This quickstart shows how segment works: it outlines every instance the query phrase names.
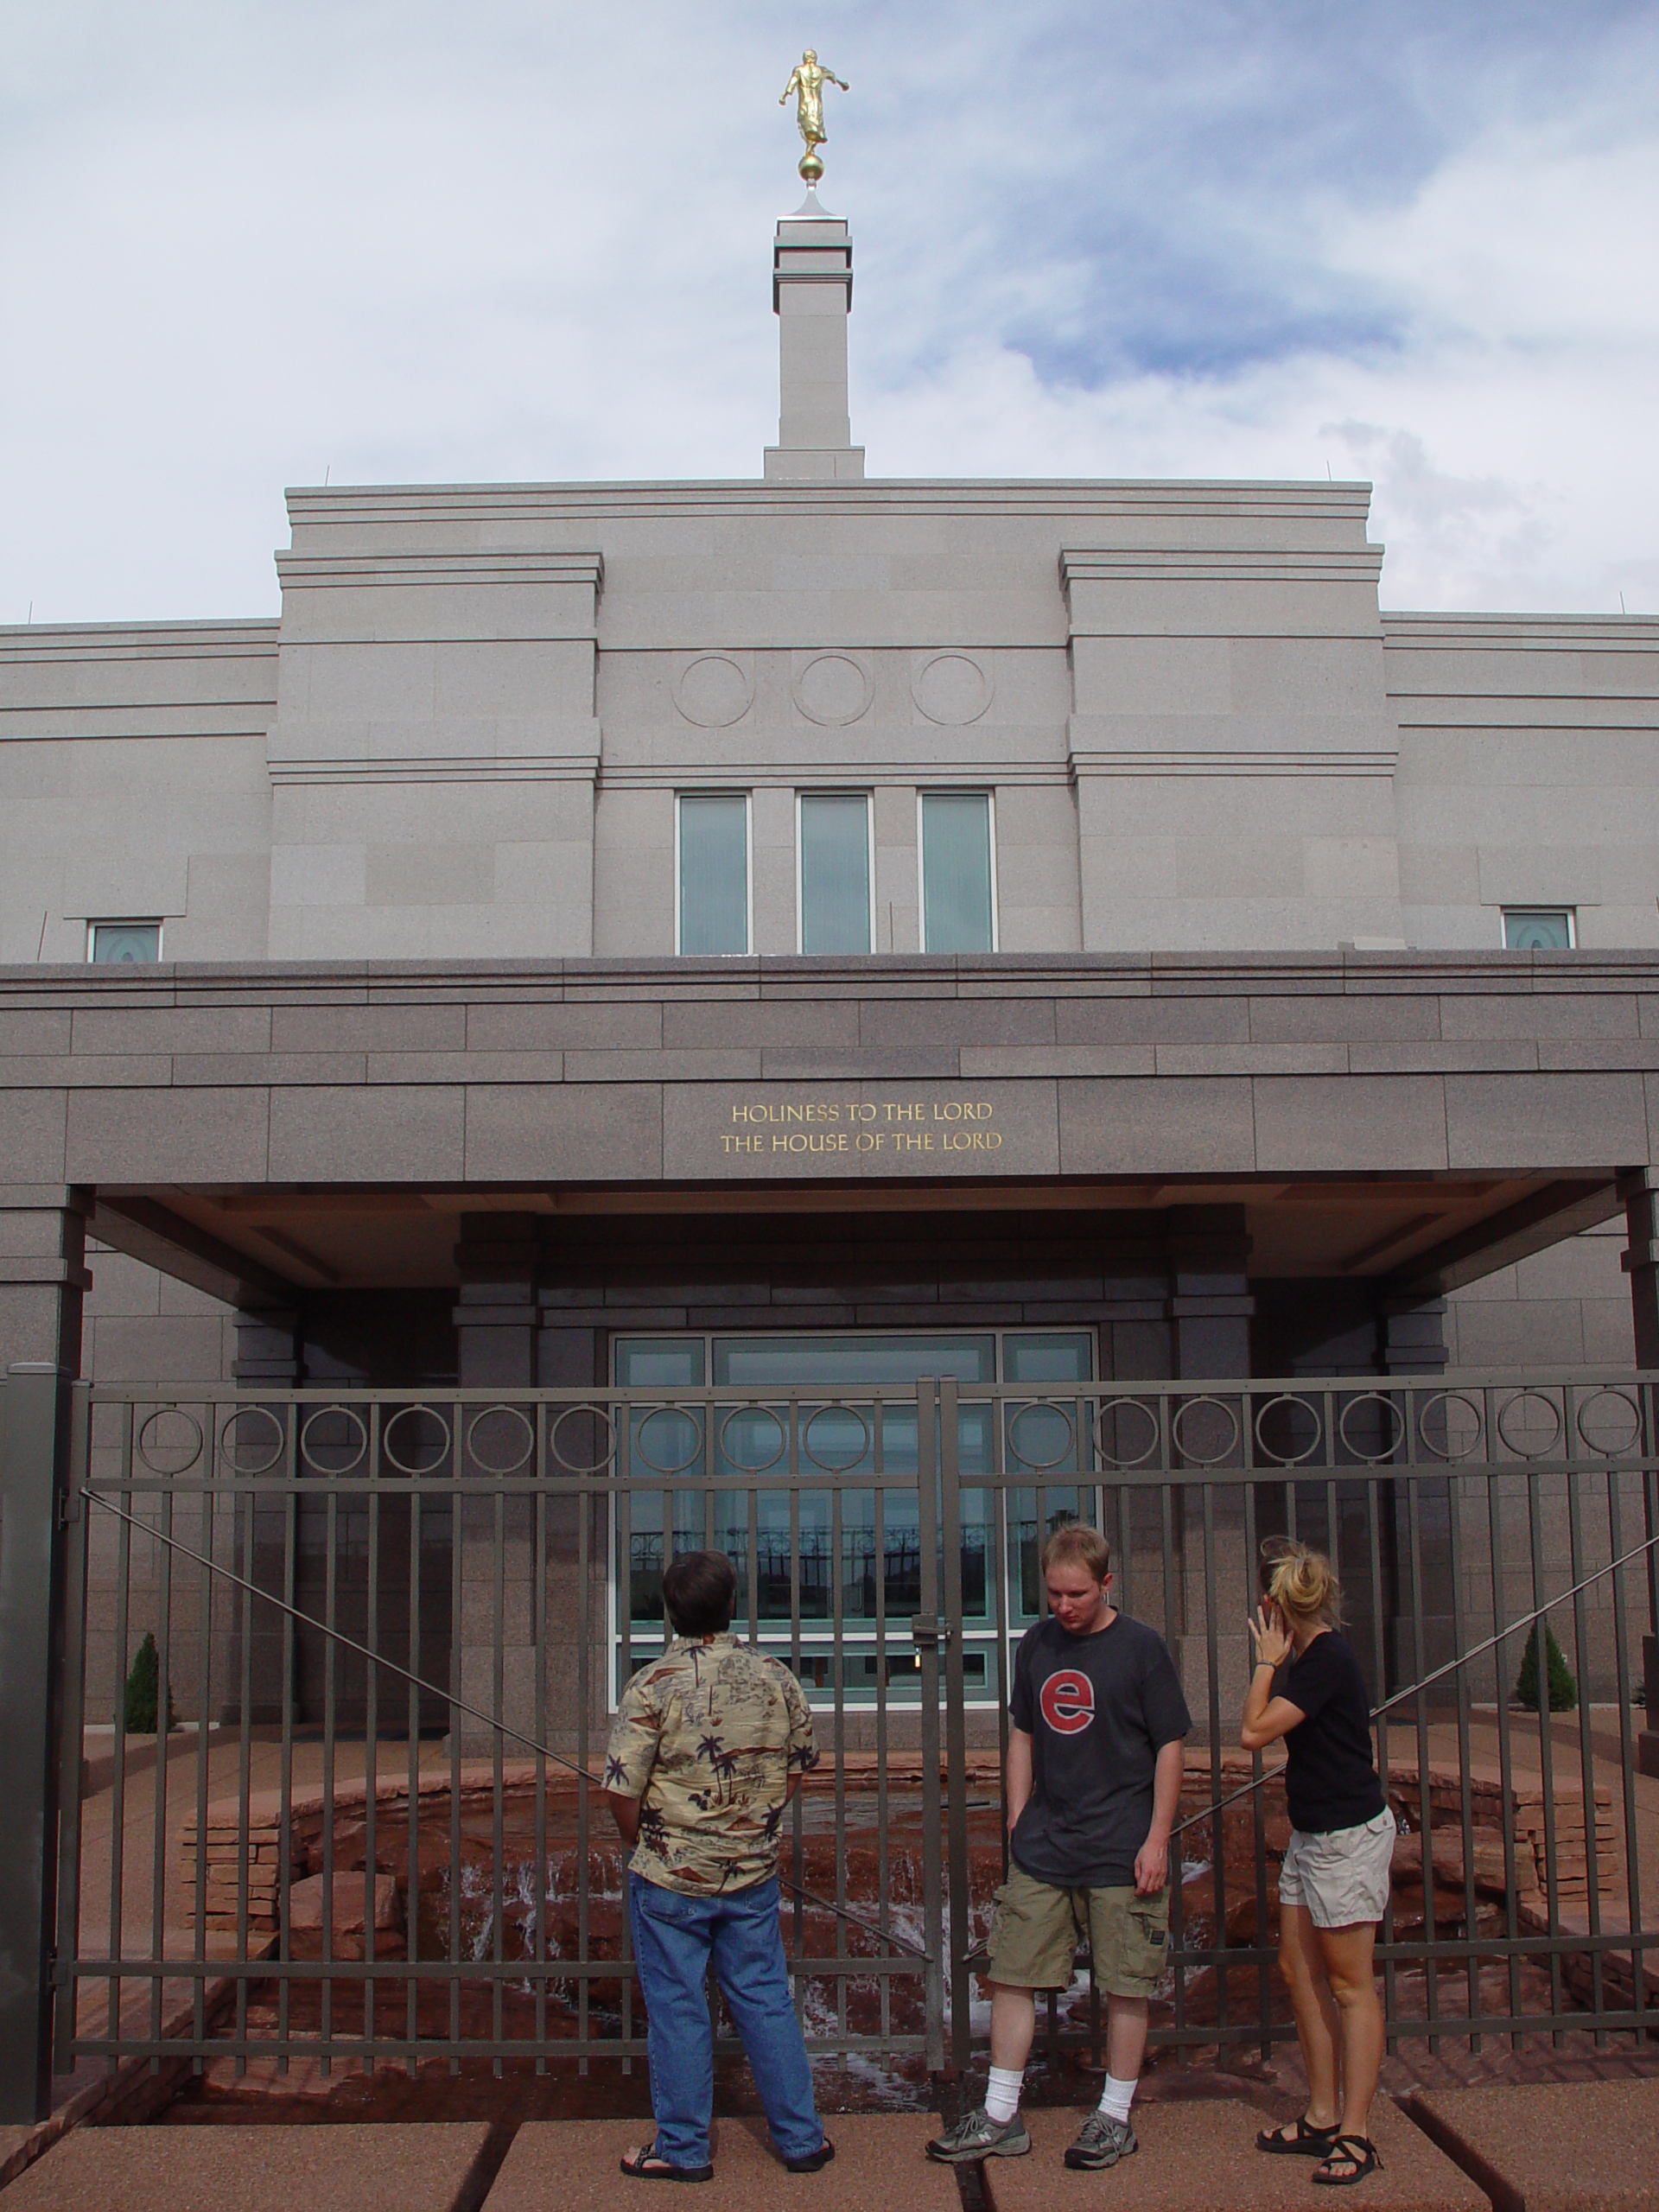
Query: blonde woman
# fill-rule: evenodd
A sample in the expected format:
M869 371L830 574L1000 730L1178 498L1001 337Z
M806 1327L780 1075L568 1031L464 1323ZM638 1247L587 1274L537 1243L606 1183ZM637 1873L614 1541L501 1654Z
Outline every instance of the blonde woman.
M1287 1795L1293 1830L1280 1875L1280 1970L1289 1989L1309 2085L1309 2106L1301 2118L1257 2135L1259 2150L1316 2157L1315 2183L1355 2184L1379 2168L1381 2161L1366 2132L1384 2045L1384 2020L1375 1983L1373 1954L1376 1927L1387 1907L1395 1827L1375 1764L1367 1692L1357 1656L1340 1632L1339 1589L1328 1559L1299 1544L1287 1544L1274 1557L1266 1599L1249 1624L1257 1653L1241 1726L1242 1745L1251 1752L1287 1738Z

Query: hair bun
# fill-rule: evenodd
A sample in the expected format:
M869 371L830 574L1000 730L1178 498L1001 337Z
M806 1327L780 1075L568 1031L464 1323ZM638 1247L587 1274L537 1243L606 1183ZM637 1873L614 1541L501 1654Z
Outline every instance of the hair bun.
M1294 1623L1306 1623L1319 1620L1334 1627L1340 1624L1340 1587L1329 1559L1323 1554L1287 1537L1267 1538L1262 1546L1263 1556L1272 1568L1268 1581L1268 1595Z

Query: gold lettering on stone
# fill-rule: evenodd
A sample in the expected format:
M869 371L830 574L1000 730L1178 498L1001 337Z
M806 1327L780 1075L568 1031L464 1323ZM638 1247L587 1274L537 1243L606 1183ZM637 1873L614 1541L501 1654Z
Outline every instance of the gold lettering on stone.
M993 1127L996 1109L992 1101L971 1098L942 1100L837 1098L790 1100L762 1096L733 1103L729 1109L730 1127L717 1133L721 1157L732 1160L776 1155L804 1164L836 1162L849 1155L986 1155L1002 1148L1003 1135Z

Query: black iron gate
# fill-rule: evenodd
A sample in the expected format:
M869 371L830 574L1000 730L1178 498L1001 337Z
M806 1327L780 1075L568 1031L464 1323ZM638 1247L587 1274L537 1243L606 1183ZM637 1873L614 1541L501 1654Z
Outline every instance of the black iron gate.
M1001 1778L1012 1649L1042 1606L1037 1555L1053 1526L1082 1516L1112 1539L1118 1602L1166 1635L1192 1707L1170 1973L1152 2034L1183 2050L1271 2044L1292 2032L1271 1975L1274 1883L1287 1824L1274 1768L1235 1750L1262 1537L1300 1534L1333 1553L1380 1714L1379 1754L1408 1836L1381 1950L1392 2038L1647 2030L1643 1852L1659 1830L1637 1764L1639 1640L1655 1619L1656 1475L1649 1377L1560 1375L1276 1382L1091 1384L1059 1391L944 1382L850 1393L732 1389L398 1393L73 1388L60 1491L65 1587L55 2057L377 2064L631 2063L645 2050L619 1848L598 1795L607 1716L626 1675L661 1645L661 1569L676 1548L725 1548L739 1568L737 1631L794 1667L817 1706L823 1765L792 1803L783 1856L786 1945L811 2051L838 2065L861 2055L899 2073L967 2066L983 2036L975 1978L1005 1853ZM1570 1714L1517 1708L1515 1680L1542 1607L1580 1695ZM1103 2024L1084 1978L1048 2011L1051 2049L1099 2043Z

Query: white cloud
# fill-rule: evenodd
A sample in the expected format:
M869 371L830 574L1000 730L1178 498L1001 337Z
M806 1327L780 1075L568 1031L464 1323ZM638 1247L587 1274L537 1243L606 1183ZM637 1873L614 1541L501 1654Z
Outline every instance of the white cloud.
M432 4L166 0L139 16L105 0L18 4L0 70L0 620L65 620L271 612L285 482L754 474L775 422L775 325L768 310L769 234L798 149L776 100L799 29L772 0L741 0L719 15L655 0L604 15L567 0L484 0L464 17ZM1173 17L1156 25L1122 1L1036 0L1025 13L826 0L818 44L855 88L831 114L830 199L854 215L860 271L853 335L855 429L887 474L1374 475L1389 605L1659 607L1659 456L1649 431L1659 395L1659 149L1651 122L1656 41L1574 40L1554 97L1494 79L1457 124L1456 57L1423 48L1436 97L1322 137L1340 109L1344 55L1310 60L1285 18L1286 64L1260 58L1257 14L1203 0L1205 68L1186 70ZM1355 171L1405 139L1415 115L1411 163Z

